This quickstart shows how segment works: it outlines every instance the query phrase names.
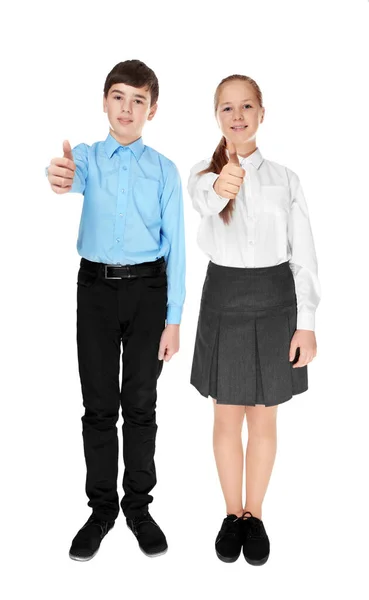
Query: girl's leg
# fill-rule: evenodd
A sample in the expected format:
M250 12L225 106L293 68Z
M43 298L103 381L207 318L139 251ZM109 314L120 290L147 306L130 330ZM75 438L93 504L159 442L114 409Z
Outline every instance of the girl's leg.
M245 407L248 430L248 442L246 452L246 504L243 512L249 511L254 516L260 519L262 518L262 505L269 482L275 460L277 441L276 424L277 410L277 406L267 407L262 405L258 406L249 406Z
M214 453L219 477L226 504L227 514L234 514L240 517L243 513L242 494L243 466L244 462L241 432L245 415L245 406L222 405L218 405L214 399L214 419L213 442Z

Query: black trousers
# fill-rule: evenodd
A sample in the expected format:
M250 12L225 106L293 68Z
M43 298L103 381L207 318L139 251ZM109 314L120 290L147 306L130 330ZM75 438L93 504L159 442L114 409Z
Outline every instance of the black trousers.
M165 326L167 298L167 273L145 277L114 279L105 279L103 264L88 261L82 258L78 275L77 308L77 338L79 369L85 411L82 420L82 430L87 473L86 480L86 493L89 499L88 505L99 518L113 521L119 514L119 500L117 490L118 460L118 441L116 424L121 406L123 418L123 455L125 467L123 479L124 496L121 502L122 510L127 517L131 517L145 510L153 498L149 493L156 484L156 474L154 456L157 427L156 420L157 380L164 364L158 358L160 338ZM121 390L119 382L121 343L123 347L122 360L123 371Z

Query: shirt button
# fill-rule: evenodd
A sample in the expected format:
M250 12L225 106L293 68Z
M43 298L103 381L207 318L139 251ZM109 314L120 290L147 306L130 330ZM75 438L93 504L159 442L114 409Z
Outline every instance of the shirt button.
M122 191L123 194L125 191L125 189L120 190Z
M254 243L253 239L252 241L251 239L249 242L250 245L253 245Z
M124 165L122 168L124 168L122 169L126 171L127 170L127 166Z
M123 217L123 214L121 213L118 215L121 217Z
M120 241L120 239L116 239L116 242L119 243Z

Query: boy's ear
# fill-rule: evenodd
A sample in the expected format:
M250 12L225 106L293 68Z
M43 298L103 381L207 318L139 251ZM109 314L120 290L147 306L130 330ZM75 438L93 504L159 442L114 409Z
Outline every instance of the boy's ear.
M103 111L106 112L107 112L107 102L104 94L103 97Z
M152 120L156 113L158 106L158 105L156 102L150 109L149 114L147 118L147 120Z

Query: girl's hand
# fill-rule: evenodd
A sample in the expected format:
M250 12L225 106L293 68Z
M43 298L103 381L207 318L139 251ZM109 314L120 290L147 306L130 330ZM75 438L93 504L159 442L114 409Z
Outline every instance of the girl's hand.
M290 362L294 360L297 348L300 347L300 355L298 360L293 366L293 368L302 367L306 365L314 359L317 353L317 347L315 335L314 331L309 330L297 329L292 338L290 346L289 358Z
M227 142L227 147L229 154L229 161L223 168L213 185L215 192L221 197L229 199L234 199L237 195L242 184L246 172L239 164L235 145L231 142Z
M164 359L167 363L171 358L179 349L179 332L180 324L168 324L162 333L159 347L159 351L158 355L159 361Z

